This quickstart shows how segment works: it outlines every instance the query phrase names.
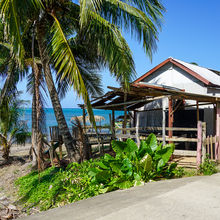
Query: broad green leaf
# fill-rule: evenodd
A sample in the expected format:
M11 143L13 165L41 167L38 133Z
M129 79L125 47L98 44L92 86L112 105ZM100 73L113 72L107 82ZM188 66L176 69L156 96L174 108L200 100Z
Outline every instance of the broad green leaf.
M115 160L115 158L108 154L105 154L104 156L104 160L107 161L111 160Z
M126 142L127 144L127 145L124 150L127 154L128 157L130 158L135 156L135 152L139 151L138 150L137 144L131 139L129 137Z
M155 135L154 134L150 134L147 138L146 140L146 144L150 147L153 152L156 151L157 147L158 147L157 143L157 139Z
M141 140L140 147L137 154L139 160L143 158L147 153L151 155L152 153L152 149L147 145L145 141Z
M125 149L127 146L128 145L124 142L118 141L113 140L112 142L112 146L113 150L117 153L122 154L124 153Z
M112 162L110 163L110 167L111 167L113 172L114 172L118 175L120 176L124 174L123 173L121 169L122 163L117 161Z
M126 180L122 177L123 178L119 178L114 184L114 186L115 186L121 189L126 189L131 187L132 185L133 187L133 182L128 180Z
M107 192L108 192L109 188L110 187L105 187L107 188L99 189L99 193L103 194Z
M122 167L121 168L122 172L128 176L131 176L133 172L133 167L131 161L130 162L129 158L125 158L122 162Z
M157 165L157 171L158 171L162 170L160 169L164 167L166 163L165 163L163 159L160 159Z
M95 177L96 177L97 182L102 183L104 183L110 179L110 172L106 170L105 170L98 172Z
M101 171L100 169L94 168L90 168L88 174L89 176L94 177L95 177L97 173Z
M139 174L135 173L134 172L134 177L135 181L141 181L141 176Z
M144 169L144 171L148 173L152 168L152 158L148 153L147 156L146 154L140 162L142 166Z
M169 172L173 172L176 167L177 167L177 163L171 163L168 168Z
M173 153L174 148L173 145L170 145L170 148L169 146L162 149L156 152L155 159L157 159L155 160L160 159L158 163L157 168L159 170L164 166L166 165L170 158Z
M107 167L104 163L100 162L95 163L101 168L104 169L109 169L109 167Z

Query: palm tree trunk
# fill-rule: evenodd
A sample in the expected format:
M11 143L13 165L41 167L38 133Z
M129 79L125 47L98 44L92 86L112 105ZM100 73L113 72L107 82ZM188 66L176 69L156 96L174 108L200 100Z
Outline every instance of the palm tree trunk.
M71 160L79 161L80 160L80 156L77 149L74 145L73 139L68 128L63 112L58 95L55 85L53 80L49 62L50 60L46 50L45 33L45 26L43 22L43 20L41 20L37 25L37 36L40 55L41 60L43 67L45 79L49 93L53 107L60 132L62 136L63 140L64 143L67 150L68 156Z
M37 122L36 124L37 120L36 105L36 94L35 89L34 87L32 102L32 156L33 166L35 167L37 164L37 154L36 156L37 148ZM34 80L35 82L35 79Z
M34 86L35 104L34 116L35 118L35 125L34 129L36 129L35 132L34 137L35 135L35 146L37 150L34 152L37 152L37 159L38 169L39 171L44 170L44 161L42 152L43 148L42 137L42 133L40 127L41 114L40 95L40 89L39 91L40 85L40 70L38 66L38 65L33 62L34 82Z
M9 160L10 146L9 144L8 146L7 140L4 140L3 143L3 153L2 157L7 161Z

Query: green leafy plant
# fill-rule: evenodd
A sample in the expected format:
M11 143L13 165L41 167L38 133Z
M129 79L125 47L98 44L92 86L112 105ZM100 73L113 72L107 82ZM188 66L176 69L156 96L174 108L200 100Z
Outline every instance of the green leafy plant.
M210 160L208 156L204 159L206 160L200 165L199 172L202 174L207 175L211 175L218 172L216 165L216 163L215 162Z
M44 210L91 197L104 193L118 189L125 189L134 186L143 184L150 180L155 180L163 178L169 178L176 174L176 163L168 163L168 162L174 150L174 145L170 144L163 146L157 143L156 136L152 134L143 142L142 140L139 148L133 140L129 139L125 142L117 141L112 141L112 147L115 152L115 156L114 157L106 153L101 159L85 161L80 164L76 163L72 163L64 170L56 168L50 168L40 173L40 182L38 177L38 173L34 172L18 179L17 183L20 188L19 190L22 202L28 207L37 206L42 210Z
M102 190L104 192L119 188L121 189L128 188L135 185L140 185L152 179L164 178L168 178L174 175L174 171L176 167L176 163L167 164L174 150L174 145L170 144L163 146L160 144L158 145L156 137L153 133L144 141L142 141L139 148L133 140L129 139L125 142L117 141L112 141L112 147L117 156L113 157L107 154L98 162L96 163L96 167L90 170L89 174L92 178L92 181L98 184L102 184L106 187Z
M20 203L24 204L27 209L33 207L33 206L37 206L42 210L46 210L50 208L55 207L56 205L59 201L59 195L63 194L65 190L63 189L61 177L62 170L60 168L52 167L47 169L39 174L35 171L30 173L27 175L19 178L15 183L15 185L19 186L19 189Z
M185 171L183 167L177 167L174 171L175 177L180 178L184 176L185 175Z

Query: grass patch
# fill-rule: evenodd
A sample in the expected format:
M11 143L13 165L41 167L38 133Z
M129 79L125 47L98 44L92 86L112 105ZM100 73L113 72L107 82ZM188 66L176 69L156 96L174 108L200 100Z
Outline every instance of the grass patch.
M61 169L53 167L47 169L38 175L38 173L36 172L32 172L29 174L18 179L14 184L19 185L19 189L20 203L25 204L26 208L27 207L39 206L41 210L46 210L52 207L56 204L56 199L57 195L62 193L63 187L62 189L61 173Z

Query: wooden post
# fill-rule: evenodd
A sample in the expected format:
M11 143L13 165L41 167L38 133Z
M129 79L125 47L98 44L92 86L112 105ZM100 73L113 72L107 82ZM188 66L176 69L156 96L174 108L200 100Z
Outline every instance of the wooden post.
M85 106L83 106L83 127L85 130L86 123L86 119ZM86 130L85 131L86 133Z
M220 136L220 103L219 101L216 105L216 134L217 140ZM219 151L220 145L220 141L217 141L215 145L215 155L216 155L215 157L216 161L220 162L220 149Z
M138 112L134 110L134 116L133 123L133 127L136 127L137 113Z
M136 128L136 132L135 136L136 134L136 139L138 147L140 146L140 142L139 131L139 114L141 113L137 112L137 117Z
M173 101L171 97L169 100L169 105L168 120L168 127L171 128L173 127L173 115L174 117L173 108ZM172 138L173 135L173 131L169 130L168 133L169 138ZM168 142L171 143L171 141Z
M128 106L124 105L124 117L123 128L126 128L127 126L127 107ZM128 93L124 92L124 102L128 101L127 100L127 94ZM127 129L123 130L123 134L126 134L127 133L126 130Z
M203 122L202 125L202 162L204 162L206 157L206 142L205 144L206 136L206 122Z
M197 123L199 120L199 103L200 102L196 101L197 111Z
M112 133L114 140L115 138L115 112L116 111L112 110Z
M166 98L163 98L162 101L162 131L163 145L167 144L166 143L166 111L165 113L166 109L166 105L165 107L166 103Z
M197 145L197 169L198 169L202 161L202 122L200 121L198 121L197 126L197 130L198 128L197 133L197 140L198 138Z

